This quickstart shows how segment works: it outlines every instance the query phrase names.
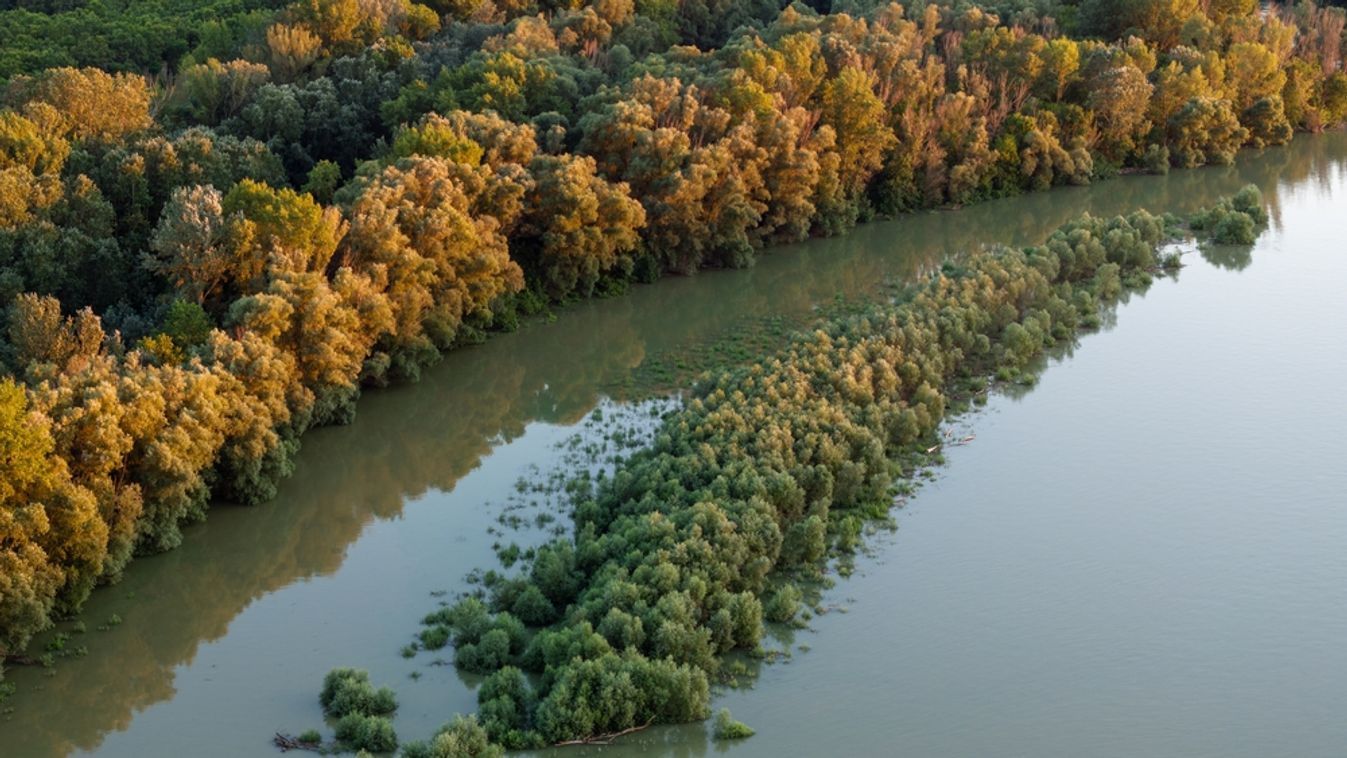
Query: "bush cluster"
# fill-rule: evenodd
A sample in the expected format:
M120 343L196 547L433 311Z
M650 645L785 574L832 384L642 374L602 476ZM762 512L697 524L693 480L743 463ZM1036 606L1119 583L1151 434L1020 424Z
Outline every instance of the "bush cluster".
M1100 308L1161 269L1160 246L1179 232L1179 222L1140 211L1125 217L1075 219L1036 248L986 250L961 257L901 302L879 304L821 325L775 356L710 376L659 429L654 444L620 463L612 477L576 491L574 536L539 547L525 574L491 581L488 603L472 596L425 618L429 628L448 628L462 667L488 675L478 694L482 727L491 740L513 750L602 735L646 724L695 720L708 716L707 688L727 651L757 649L765 621L786 622L797 616L802 595L795 582L815 576L829 555L854 548L864 521L885 515L910 468L902 465L929 448L954 386L980 386L987 373L1022 370L1045 350L1097 322ZM1262 213L1256 188L1197 216ZM537 594L553 612L526 626L515 614L522 598Z
M368 672L347 668L338 668L326 674L320 696L320 702L327 716L339 718L352 713L383 716L393 713L398 708L395 696L392 690L386 687L376 690L370 682Z
M319 698L325 714L336 719L336 740L354 750L366 750L374 752L386 752L396 749L398 742L392 722L388 717L398 708L394 692L387 687L376 690L370 682L368 672L347 668L339 668L327 673Z

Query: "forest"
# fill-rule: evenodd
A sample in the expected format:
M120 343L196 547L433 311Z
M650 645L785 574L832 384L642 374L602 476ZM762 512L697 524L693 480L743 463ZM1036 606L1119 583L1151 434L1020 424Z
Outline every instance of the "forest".
M1148 171L1231 162L1240 148L1284 144L1295 131L1334 128L1347 117L1342 11L1308 4L1263 9L1250 0L1113 0L930 4L631 1L373 0L83 2L6 0L0 13L0 413L0 658L21 663L31 636L77 611L94 587L116 581L133 556L171 549L214 502L264 503L289 472L306 429L350 421L362 390L414 379L440 356L570 300L621 293L633 283L710 268L747 266L770 245L838 233L871 218ZM700 710L698 669L708 652L748 642L763 574L726 580L735 592L661 611L663 620L714 609L717 629L652 636L677 654L678 666L613 653L548 688L559 699L607 676L635 677L692 694L677 718ZM1044 317L950 310L955 321L989 318L974 349L1033 342L1074 318L1059 298L1034 305ZM522 744L587 730L544 701L524 719L496 718L493 737ZM918 366L890 432L900 438L927 422L941 373ZM863 462L883 451L861 436L827 453L845 457L826 489L870 493ZM811 556L818 544L807 518L773 536L766 521L749 557L779 549ZM581 590L564 582L517 598L528 619L545 623ZM1103 264L1054 254L1023 262L1056 287ZM631 504L603 501L581 516L598 545ZM1004 298L1002 275L988 271L947 281ZM682 514L710 530L726 516L697 510ZM761 500L745 496L742 518L766 519ZM912 339L954 340L938 330Z

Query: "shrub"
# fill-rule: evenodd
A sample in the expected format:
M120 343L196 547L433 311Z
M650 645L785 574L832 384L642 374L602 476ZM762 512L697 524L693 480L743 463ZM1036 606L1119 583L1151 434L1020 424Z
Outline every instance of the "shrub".
M714 725L714 737L718 740L744 739L753 736L755 733L753 729L741 722L733 719L728 708L722 708L717 713Z
M410 743L404 749L402 758L503 758L504 750L499 746L491 743L484 729L477 722L475 717L457 715L452 722L442 727L431 741Z
M1225 215L1217 222L1212 232L1213 241L1222 244L1252 244L1256 238L1255 226L1253 220L1246 214L1238 212L1233 212Z
M368 715L357 713L349 713L337 721L335 738L353 750L368 750L372 752L388 752L396 749L398 744L396 734L392 723L387 717Z
M455 665L466 671L481 673L491 672L504 665L510 660L511 639L509 633L503 629L493 629L484 634L477 643L466 643L456 648Z
M1148 172L1153 174L1164 175L1168 173L1170 168L1170 152L1164 145L1153 144L1148 147L1143 155L1142 163Z
M519 594L512 606L512 610L515 616L525 623L531 626L544 626L555 621L558 615L556 609L538 587L530 584Z
M1230 199L1230 204L1232 208L1249 216L1256 225L1267 224L1268 216L1264 204L1262 194L1256 185L1251 184L1245 186Z
M427 649L434 650L443 648L448 642L450 637L451 631L449 627L441 624L437 624L424 630L420 633L419 638L421 645Z
M396 697L390 688L382 688L376 691L370 683L367 671L346 668L340 668L332 671L325 677L320 697L320 702L326 714L335 718L340 718L350 714L371 715L387 715L395 711L397 707Z
M1195 214L1190 221L1194 229L1206 232L1215 243L1248 245L1256 241L1256 229L1267 222L1267 213L1263 206L1261 193L1256 186L1248 185L1235 195Z
M795 618L799 611L802 594L799 589L792 584L784 584L775 592L764 606L764 616L770 621L778 623L789 623Z

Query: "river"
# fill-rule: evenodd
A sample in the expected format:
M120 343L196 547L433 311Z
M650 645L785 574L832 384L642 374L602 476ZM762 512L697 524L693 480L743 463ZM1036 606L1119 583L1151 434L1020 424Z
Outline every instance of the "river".
M355 423L306 436L297 471L273 502L257 508L217 506L175 552L135 561L121 584L95 592L69 645L89 648L49 669L11 668L19 692L0 724L0 754L22 758L68 756L266 756L272 732L323 726L315 694L326 670L357 666L400 693L396 724L403 739L423 738L453 713L474 710L473 679L398 653L441 593L461 592L471 569L496 566L493 541L526 540L531 532L496 534L521 479L565 465L568 439L645 413L614 401L646 368L778 319L795 322L839 297L865 298L938 267L946 256L992 241L1030 245L1079 212L1190 211L1253 181L1271 204L1272 223L1254 247L1194 251L1176 280L1163 280L1116 308L1104 327L1053 358L1032 390L994 395L985 409L951 422L977 439L947 452L948 464L897 515L899 530L877 536L853 575L825 593L832 611L776 643L794 650L790 660L763 667L754 687L718 695L758 736L727 747L710 742L703 724L650 730L601 751L610 755L852 755L1341 756L1347 739L1347 470L1347 409L1337 384L1347 372L1347 260L1340 243L1347 200L1347 133L1300 137L1289 147L1242 155L1239 165L1116 180L862 226L846 236L775 249L752 269L668 279L619 297L568 307L554 319L452 354L418 384L368 394Z

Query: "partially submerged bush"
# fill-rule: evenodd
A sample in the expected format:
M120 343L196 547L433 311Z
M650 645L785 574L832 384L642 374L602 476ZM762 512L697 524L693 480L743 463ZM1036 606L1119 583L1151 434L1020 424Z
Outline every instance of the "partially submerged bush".
M802 594L798 588L789 583L783 585L775 592L764 606L764 615L767 620L778 623L788 623L794 620L799 611Z
M754 735L755 731L744 723L733 719L728 708L721 708L716 715L713 734L716 740L725 740L744 739Z
M430 742L416 742L406 745L402 754L403 758L502 758L504 751L500 746L491 743L486 732L477 722L475 717L457 715L451 723L444 725Z
M1260 191L1253 185L1248 185L1231 198L1222 200L1192 217L1191 224L1194 229L1206 232L1214 242L1219 244L1246 245L1252 244L1257 239L1257 228L1267 223L1268 218Z
M448 643L451 631L449 627L441 624L437 624L422 631L419 636L420 643L425 649L432 650L441 649Z
M372 752L387 752L397 749L398 742L392 722L386 717L352 712L342 717L336 724L336 739L353 750L368 750Z
M320 697L320 702L326 714L337 719L353 713L364 715L387 715L395 711L397 707L396 697L391 689L385 687L377 690L371 685L367 671L339 667L326 675Z

